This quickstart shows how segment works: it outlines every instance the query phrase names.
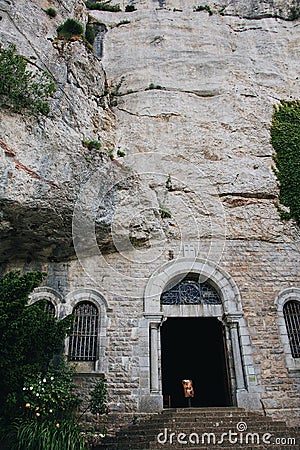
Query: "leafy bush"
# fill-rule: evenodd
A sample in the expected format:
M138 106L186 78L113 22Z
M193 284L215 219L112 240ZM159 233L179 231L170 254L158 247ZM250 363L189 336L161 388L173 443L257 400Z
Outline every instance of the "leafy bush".
M85 33L85 37L89 44L93 45L95 40L95 33L94 26L91 24L87 24L86 27Z
M79 22L74 19L68 18L64 23L60 25L57 29L58 36L63 38L70 39L74 36L82 36L84 31L82 26Z
M12 44L6 49L0 44L0 104L8 106L19 112L22 109L26 109L34 114L39 113L46 115L51 111L47 100L53 93L56 89L55 82L49 72L39 69L32 71L27 69L28 61L24 56L16 54L16 47Z
M117 156L122 157L126 156L125 155L125 152L119 149L117 151Z
M299 7L294 6L290 8L290 13L288 19L288 20L292 21L296 20L300 18L300 7Z
M160 90L164 89L163 87L159 85L155 85L154 83L150 83L149 87L145 89L148 90L153 90L157 89L155 90Z
M57 16L57 12L54 8L50 7L46 10L47 15L52 18L56 17Z
M126 4L125 11L126 12L131 12L136 11L136 9L134 5L132 4L128 4L127 6Z
M0 346L0 377L1 381L0 400L0 415L15 416L20 414L20 406L23 400L24 379L32 377L37 373L45 373L54 354L60 354L62 350L62 343L72 323L72 317L59 320L51 316L45 311L44 304L36 303L28 307L28 295L35 287L39 286L45 275L40 272L30 272L22 275L18 272L9 272L0 281L0 340L4 344Z
M196 6L193 8L194 12L207 11L211 17L212 14L213 16L213 11L211 9L209 5L198 5L200 6Z
M97 383L95 383L94 387L90 392L89 410L94 414L105 414L108 412L107 403L107 391L105 383L105 381L102 377Z
M110 1L106 2L96 2L86 1L85 3L87 8L93 10L99 10L113 12L120 12L121 10L120 6L119 4L113 5L110 4Z
M160 215L162 219L171 218L172 216L171 212L167 209L165 207L161 207L159 210Z
M74 392L75 386L73 383L74 370L66 363L62 361L55 370L53 363L49 368L47 372L40 372L25 379L23 390L22 405L23 409L26 413L27 418L38 418L41 420L60 421L62 417L67 418L72 417L75 409L80 403L78 396Z
M274 114L272 119L271 132L271 143L276 153L274 159L276 165L275 172L278 178L280 185L280 203L286 207L289 211L282 211L281 218L288 219L294 217L299 225L300 223L300 198L299 194L300 190L300 101L282 101L279 105L274 107Z
M101 143L98 141L93 140L89 141L83 141L82 144L90 150L94 149L99 150L100 150L101 146Z

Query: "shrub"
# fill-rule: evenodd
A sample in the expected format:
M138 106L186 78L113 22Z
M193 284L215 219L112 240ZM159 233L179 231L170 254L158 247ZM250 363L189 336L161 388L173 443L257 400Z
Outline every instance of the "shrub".
M94 26L91 24L87 24L86 26L85 37L89 44L93 45L95 40L95 33Z
M136 10L135 6L132 4L128 4L127 6L126 4L125 11L126 12L132 12Z
M101 146L101 143L98 141L93 140L89 141L82 141L82 144L90 150L94 149L99 150L100 150Z
M53 93L56 89L55 82L49 72L39 69L32 71L27 68L28 63L27 59L23 56L16 54L16 47L12 44L6 49L0 44L0 104L8 106L19 112L19 110L24 108L34 114L39 113L46 115L51 111L47 100Z
M87 8L93 10L98 10L114 12L120 12L121 10L120 6L119 4L113 5L110 4L110 0L109 2L96 2L86 1L85 3Z
M107 391L105 383L105 381L102 377L97 383L95 383L94 387L90 392L89 410L94 414L105 414L108 412L107 403Z
M57 12L54 8L50 7L46 10L47 15L52 18L55 18L57 16Z
M125 152L119 149L117 151L117 156L122 157L126 156L125 155Z
M213 11L211 9L209 5L199 5L201 6L196 6L193 8L194 12L207 11L211 17L212 14L213 16Z
M300 224L300 198L299 194L300 190L300 101L281 101L279 105L275 107L271 127L271 143L276 153L274 156L274 161L276 165L275 172L278 178L280 186L280 203L286 207L287 211L282 211L281 216L284 219L295 218L298 224Z
M74 19L69 18L62 24L57 28L57 32L59 37L64 37L62 38L70 39L74 36L82 36L83 34L83 26L78 22Z
M25 378L22 394L22 407L27 419L36 418L40 420L60 421L62 417L69 418L73 416L75 409L81 402L78 397L74 392L75 387L73 380L74 371L69 364L62 359L59 365L55 369L54 363L50 364L49 369L44 372L40 372Z
M288 20L292 21L296 20L300 18L300 7L296 7L294 6L290 8L290 13L288 19Z
M71 325L71 317L59 320L49 315L45 310L45 305L38 302L28 306L28 295L35 287L39 286L45 275L40 272L30 272L22 275L18 272L9 272L0 281L0 340L4 344L0 346L0 377L1 381L0 402L0 415L13 416L19 415L21 411L19 407L22 403L23 395L24 379L32 377L39 373L45 373L54 354L60 354L62 350L62 343Z
M164 207L161 207L159 210L161 218L164 219L173 217L172 216L172 215L170 211Z
M160 90L164 89L163 87L159 85L155 85L154 83L150 83L149 87L145 89L148 90L153 90L157 89L155 90Z

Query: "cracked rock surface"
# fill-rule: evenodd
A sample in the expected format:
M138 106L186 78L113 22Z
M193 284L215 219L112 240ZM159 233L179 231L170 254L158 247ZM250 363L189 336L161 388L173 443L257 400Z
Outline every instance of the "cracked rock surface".
M98 172L97 182L106 200L97 206L95 214L97 242L106 249L148 246L155 241L159 245L165 238L169 242L184 239L192 241L224 233L224 217L227 223L227 239L256 239L273 242L292 241L297 233L294 223L281 223L275 204L278 196L278 185L272 170L272 150L269 132L273 106L281 99L299 99L299 20L289 20L292 8L299 7L299 1L207 1L214 13L193 12L193 3L177 0L164 2L136 1L137 12L129 13L114 13L86 10L83 1L68 0L51 2L58 12L56 19L50 19L45 12L50 2L0 0L0 34L2 43L16 43L19 52L27 57L34 56L37 66L51 71L59 87L50 102L51 110L49 117L37 119L2 108L0 112L1 190L0 234L1 238L1 263L17 259L62 261L73 256L72 227L74 207L84 186ZM65 43L55 41L57 26L70 16L84 24L89 20L97 23L98 29L105 30L102 60L97 59L81 40ZM101 150L89 150L81 143L85 140L98 140L101 144ZM167 176L171 176L172 188L166 189ZM123 11L128 2L120 2Z

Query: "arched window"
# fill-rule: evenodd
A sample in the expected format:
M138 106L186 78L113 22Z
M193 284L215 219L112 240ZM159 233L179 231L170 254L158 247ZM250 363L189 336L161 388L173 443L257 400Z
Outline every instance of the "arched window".
M292 355L293 358L300 358L300 302L294 300L290 300L285 303L283 308L283 312L286 326Z
M218 305L222 303L220 298L217 292L213 286L208 282L200 282L197 276L190 274L182 280L177 284L170 289L164 292L161 296L161 304L164 305L204 304Z
M48 315L52 317L55 317L55 307L51 301L46 299L42 299L35 302L42 306L41 307Z
M85 302L81 302L74 307L73 314L75 315L72 335L70 336L69 347L69 357L71 360L82 361L95 361L97 357L97 349L98 327L99 315L97 307L92 303L87 301Z

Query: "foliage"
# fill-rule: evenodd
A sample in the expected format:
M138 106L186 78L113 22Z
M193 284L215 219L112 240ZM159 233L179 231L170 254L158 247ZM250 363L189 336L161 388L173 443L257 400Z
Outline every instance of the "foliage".
M300 7L298 7L294 6L290 8L290 13L288 19L288 20L292 21L296 20L300 18Z
M125 155L125 152L119 149L117 151L117 156L122 157L126 156Z
M31 419L36 417L40 420L60 421L62 417L66 418L72 416L76 407L79 405L80 401L78 397L74 392L75 386L73 383L74 370L67 363L62 360L56 369L52 363L47 372L40 372L25 379L24 383L22 401L22 406L23 410L26 414L27 418Z
M45 304L41 301L28 306L28 294L43 281L45 274L40 272L29 272L23 275L18 272L10 272L0 279L0 339L3 344L0 348L0 377L1 381L0 402L0 415L5 415L13 416L19 413L19 406L21 399L24 379L40 372L46 372L53 355L61 353L63 340L71 325L72 316L59 320L49 315L45 310Z
M172 216L171 212L169 210L164 207L160 207L159 212L162 219L171 218Z
M10 450L86 450L83 439L81 435L79 426L73 420L65 419L59 422L51 422L42 420L35 418L29 418L25 420L18 418L11 425L6 436L10 443Z
M95 33L94 26L92 24L88 24L86 25L85 36L86 40L90 43L89 44L93 45L95 40Z
M159 85L155 85L154 83L150 83L149 87L145 89L148 90L153 90L157 89L155 90L160 90L164 89L163 87Z
M120 12L121 10L120 6L119 4L113 5L110 4L110 0L106 2L98 2L86 1L85 3L87 8L93 10L98 10L114 12Z
M210 7L210 6L206 4L207 5L194 6L193 10L195 11L193 12L207 11L211 17L212 14L213 16L213 12Z
M107 403L107 389L106 387L104 378L102 378L96 383L95 383L94 387L90 392L89 410L94 414L105 414L108 412Z
M82 141L82 144L90 150L94 149L99 150L100 150L101 146L101 144L100 142L95 140L90 140L92 141Z
M11 107L17 111L21 109L26 109L34 114L39 113L47 115L50 110L47 100L55 91L56 86L52 76L46 71L37 68L35 72L28 70L27 66L28 62L24 56L16 54L16 47L12 45L5 49L0 42L0 104Z
M271 132L271 143L276 153L274 159L276 165L275 172L278 178L280 186L280 203L289 209L286 211L282 211L282 218L286 219L295 218L298 224L300 224L300 198L299 194L300 190L300 101L281 101L279 105L274 107L274 114L272 119Z
M114 157L113 150L109 150L108 153L108 157L112 160L114 160Z
M127 6L126 4L125 11L126 12L131 12L136 11L136 9L134 5L132 4L128 4Z
M54 8L50 7L46 10L47 15L52 18L56 17L57 16L57 12Z
M79 22L74 19L68 18L64 23L58 26L57 30L58 36L64 38L68 40L75 36L82 36L84 31L82 26Z

